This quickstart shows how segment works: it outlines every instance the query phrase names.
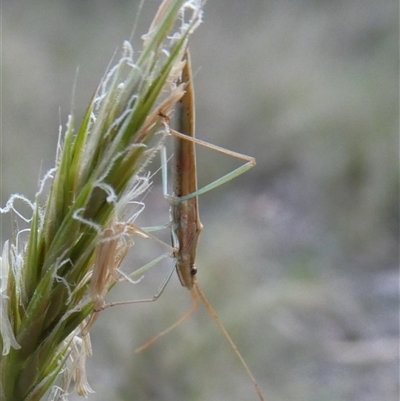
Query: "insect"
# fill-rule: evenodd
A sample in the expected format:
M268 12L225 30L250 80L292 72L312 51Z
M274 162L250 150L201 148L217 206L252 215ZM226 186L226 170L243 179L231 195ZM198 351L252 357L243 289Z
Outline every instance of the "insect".
M197 269L195 264L199 239L203 226L199 218L198 196L219 186L242 174L256 164L254 158L217 146L195 138L194 133L195 120L194 109L194 93L189 53L187 49L184 58L186 62L182 72L181 83L185 83L185 92L177 107L177 123L179 131L171 129L168 116L161 115L166 121L166 128L173 137L175 146L172 171L173 189L173 196L168 195L167 182L167 160L165 146L161 151L164 197L169 201L171 219L170 223L172 243L172 254L175 260L175 265L161 284L153 298L115 302L102 306L98 311L114 306L124 304L151 302L156 301L162 293L170 279L176 269L181 284L190 291L193 299L193 305L179 320L135 351L138 353L147 348L178 326L193 313L198 306L200 298L215 321L245 369L251 381L260 400L265 401L258 384L251 371L205 296L196 280ZM245 161L243 165L215 181L199 189L197 183L197 173L195 147L196 143L200 145ZM162 259L165 255L156 259L133 273L130 277L139 275ZM146 237L146 232L151 229L140 230L142 236Z
M194 111L194 94L189 53L187 49L185 54L186 64L183 70L181 79L185 86L185 93L177 106L177 124L179 128L179 132L169 128L170 133L174 136L175 147L172 171L173 187L173 196L167 195L166 174L163 180L164 184L164 195L170 203L172 248L176 249L173 254L176 262L175 267L181 283L185 287L190 290L194 303L191 309L175 323L152 340L137 350L139 352L148 347L184 321L198 306L198 297L202 301L217 324L242 364L255 388L260 400L264 400L263 396L257 382L243 358L202 291L196 280L197 269L195 264L199 239L203 226L199 218L198 196L241 174L255 165L255 159L196 139L194 135L195 118ZM198 190L196 163L195 144L200 144L220 152L245 160L246 164L231 172L214 182Z

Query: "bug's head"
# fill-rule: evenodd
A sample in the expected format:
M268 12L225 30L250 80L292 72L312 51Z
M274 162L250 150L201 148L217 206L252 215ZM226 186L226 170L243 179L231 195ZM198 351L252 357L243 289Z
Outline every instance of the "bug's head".
M178 262L176 266L178 276L182 285L183 286L190 290L192 289L195 279L197 273L197 269L195 265L193 264L188 265L186 264L182 264Z

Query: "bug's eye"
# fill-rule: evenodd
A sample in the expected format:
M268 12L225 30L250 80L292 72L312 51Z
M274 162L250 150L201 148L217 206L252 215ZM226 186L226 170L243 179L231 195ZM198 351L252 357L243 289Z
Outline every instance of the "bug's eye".
M194 266L192 266L190 272L191 276L195 276L197 273L197 268Z

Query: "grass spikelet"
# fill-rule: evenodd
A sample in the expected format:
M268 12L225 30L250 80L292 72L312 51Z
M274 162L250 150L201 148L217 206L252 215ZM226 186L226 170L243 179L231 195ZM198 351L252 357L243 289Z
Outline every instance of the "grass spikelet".
M137 214L131 211L129 205L150 186L146 167L165 136L162 116L171 116L174 105L183 95L183 88L174 84L183 67L182 55L190 35L201 21L203 1L164 0L144 40L143 48L137 59L129 42L124 43L122 56L103 78L89 105L78 128L73 116L69 118L64 135L60 137L57 149L56 166L46 174L33 203L20 195L13 195L1 213L13 212L27 227L15 233L15 237L3 245L0 269L0 345L2 352L0 359L0 401L37 401L48 395L51 400L64 399L75 388L79 394L86 396L93 391L87 382L84 363L91 351L88 330L93 324L97 310L102 307L107 293L120 277L118 268L133 242L132 237L141 231L134 229L133 222ZM16 205L22 201L32 208L32 217L21 216ZM41 201L46 183L51 184L45 203ZM54 387L57 377L61 378Z

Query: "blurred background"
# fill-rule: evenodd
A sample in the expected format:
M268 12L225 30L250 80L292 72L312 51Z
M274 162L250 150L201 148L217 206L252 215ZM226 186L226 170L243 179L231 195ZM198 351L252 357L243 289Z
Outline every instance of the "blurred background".
M399 400L398 163L398 1L362 0L345 1L303 0L209 0L205 7L204 22L190 41L197 99L197 137L256 158L257 166L242 176L199 198L204 229L198 254L199 283L253 371L268 401ZM2 165L1 206L12 193L22 193L33 199L40 178L54 163L59 124L64 126L72 109L79 120L115 51L130 35L139 2L131 0L38 0L34 2L2 0ZM160 299L154 304L128 305L104 310L91 333L94 356L88 360L88 379L95 392L89 400L257 400L256 396L241 365L203 306L183 324L139 356L133 350L176 321L192 304L190 295L174 276ZM119 286L109 299L134 299L152 296L173 262L168 259L150 271L139 285ZM199 181L204 184L237 166L238 161L209 150L198 149ZM168 206L163 199L158 175L139 221L143 226L168 222ZM134 270L165 251L147 241L137 242L124 266L126 271ZM146 32L160 1L147 0L141 13L133 49L141 50L140 35ZM12 233L9 218L2 216L2 243Z

